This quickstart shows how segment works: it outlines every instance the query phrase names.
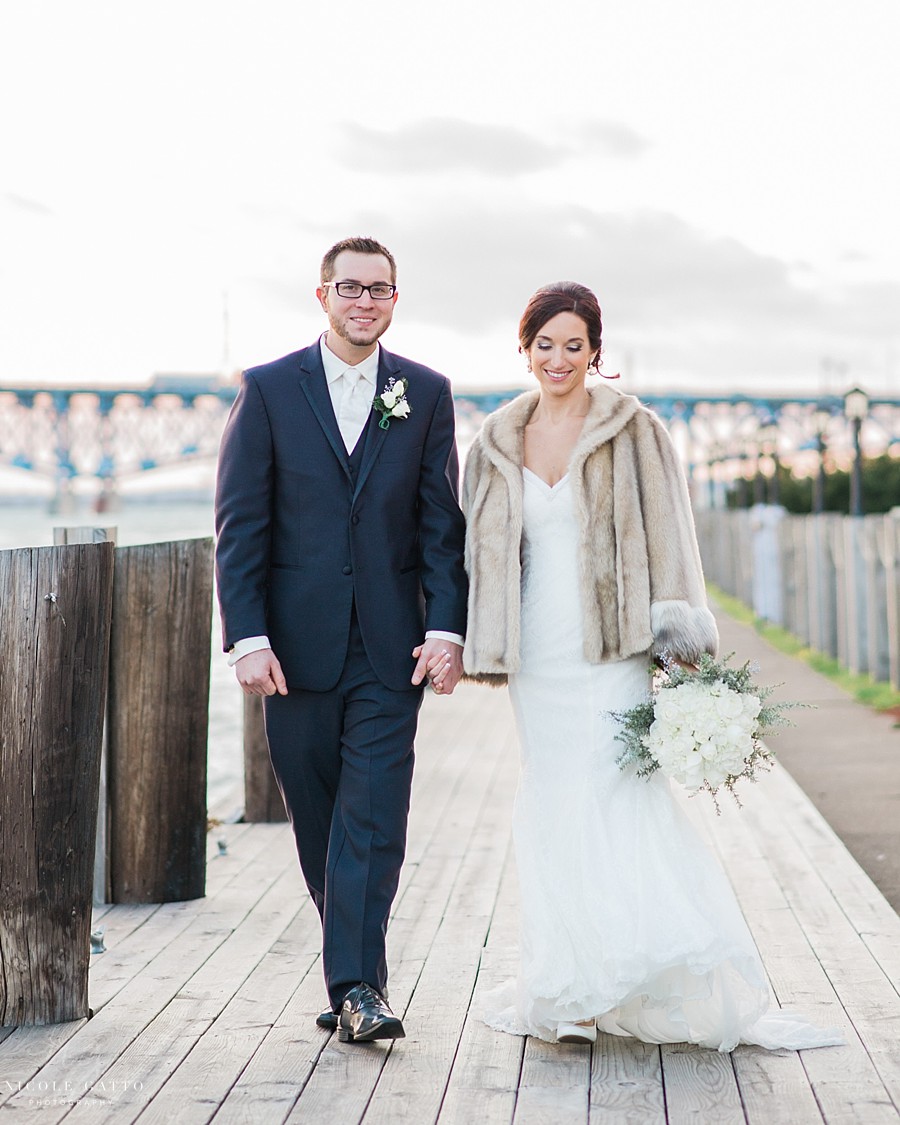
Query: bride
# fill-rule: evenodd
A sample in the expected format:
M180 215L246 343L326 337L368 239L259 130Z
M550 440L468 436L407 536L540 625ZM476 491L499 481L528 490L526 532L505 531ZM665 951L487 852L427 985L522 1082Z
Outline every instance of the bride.
M485 1020L496 1029L563 1042L591 1043L599 1030L652 1042L689 1042L729 1052L741 1041L770 1048L819 1046L843 1042L838 1032L819 1030L769 1005L767 982L759 956L725 875L671 797L670 785L658 772L647 781L617 767L616 723L608 713L628 709L648 695L650 655L663 649L686 665L717 649L717 630L708 608L686 485L671 440L655 415L606 383L587 388L586 376L600 367L601 313L594 293L580 284L556 283L534 293L521 319L518 338L538 386L487 418L469 453L464 482L470 603L464 661L470 678L509 685L521 747L521 777L514 814L514 839L521 894L521 946L518 978L490 995Z

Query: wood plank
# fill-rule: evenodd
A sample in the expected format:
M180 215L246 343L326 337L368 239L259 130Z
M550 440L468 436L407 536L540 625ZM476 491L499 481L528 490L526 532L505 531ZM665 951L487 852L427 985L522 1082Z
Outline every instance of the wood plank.
M600 1121L605 1125L665 1125L666 1119L661 1056L659 1047L632 1039L600 1033L592 1051L592 1062L590 1096L591 1121Z
M407 1015L410 1001L439 930L475 826L485 792L505 744L504 723L496 714L481 715L481 726L476 726L478 712L474 708L466 727L447 742L437 742L431 764L442 773L457 758L455 785L416 867L388 931L388 958L392 966L391 1005L406 1020L407 1040L398 1041L397 1046L342 1044L334 1037L323 1052L315 1070L288 1120L294 1123L320 1119L339 1100L346 1120L361 1120L384 1067L396 1052L400 1066L418 1030L412 1013Z
M494 910L489 921L488 939L494 946L486 945L481 954L476 983L440 1111L439 1125L467 1125L477 1121L481 1125L505 1125L512 1120L515 1109L526 1037L505 1034L488 1027L481 1018L485 993L516 973L515 933L516 929L516 878L507 822L505 829L507 852L503 865Z
M293 859L288 834L279 826L259 826L256 831L281 833L281 855L271 846L215 897L208 909L195 915L181 933L120 988L116 993L78 1033L62 1045L34 1076L34 1080L70 1082L76 1090L90 1090L148 1025L252 912L289 865L293 873ZM43 1120L47 1125L61 1116L56 1110L47 1110ZM140 1080L140 1075L130 1074L129 1080ZM150 1065L141 1063L142 1071Z
M807 1080L827 1122L851 1119L844 1116L861 1106L871 1122L897 1121L896 1113L880 1078L817 955L816 944L795 914L766 853L794 847L786 830L784 812L773 802L770 835L762 834L747 814L756 804L756 794L747 797L744 810L723 806L723 816L717 819L707 810L713 835L766 966L780 1004L799 1011L819 1026L839 1026L847 1038L846 1046L805 1051L799 1056ZM791 1078L791 1103L799 1114L808 1103L801 1078L795 1073ZM771 775L759 784L759 807L767 807ZM747 1104L759 1121L766 1122L765 1110L751 1102ZM758 1056L758 1066L767 1067L777 1056L768 1053ZM742 1075L743 1050L734 1054L738 1075ZM779 1064L773 1062L772 1085L777 1082Z
M665 1044L660 1048L661 1053L668 1125L682 1125L685 1121L695 1125L745 1125L745 1118L731 1056L689 1044Z
M863 871L840 839L812 805L798 785L784 768L773 773L770 788L773 796L784 813L784 823L791 836L817 869L828 872L828 886L843 911L896 990L900 993L900 917L868 875Z
M732 1054L740 1096L749 1125L815 1125L825 1120L805 1072L801 1055L796 1052L771 1052L755 1046L743 1045Z
M512 1125L559 1125L564 1122L568 1125L587 1125L589 1117L591 1066L591 1048L577 1045L548 1043L529 1036L526 1041L518 1096Z
M482 798L474 828L466 846L435 937L419 975L406 1013L407 1037L389 1058L365 1114L367 1124L408 1122L412 1125L437 1118L459 1045L495 904L507 846L506 836L497 829L509 822L508 806L515 775L509 764L515 760L508 744L504 754L503 731L496 730L498 748L491 759L484 753L482 762L493 765L493 775L485 785L476 774L472 779L474 792Z
M900 1108L900 1007L900 997L889 978L849 920L820 872L799 848L773 848L768 837L779 830L791 840L790 832L784 828L785 818L776 814L771 805L760 803L748 811L748 823L755 829L788 902L808 937L895 1105Z
M318 958L315 970L306 976L283 1017L267 1035L222 1106L216 1121L255 1121L257 1111L276 1119L278 1112L288 1113L329 1039L329 1034L314 1028L312 1014L318 1010L324 997ZM418 892L422 884L428 884L430 866L421 864L430 844L434 844L444 827L446 810L454 798L460 772L465 772L478 747L459 738L462 726L468 721L466 708L446 708L446 701L432 701L433 714L449 716L439 728L450 747L453 761L449 763L443 752L443 743L431 742L427 754L419 753L411 816L407 863L395 911L404 903L405 917L394 916L389 933L391 965L395 967L404 946L404 932L416 925L428 900L427 887L424 896ZM385 1046L359 1047L343 1047L321 1065L336 1068L350 1065L357 1074L361 1052L383 1054ZM342 1113L352 1120L351 1106L341 1097ZM392 1001L398 1010L396 972L392 984ZM427 720L429 705L427 700L422 714ZM442 868L431 869L432 874L442 875ZM427 729L427 721L419 729Z
M252 934L245 923L230 941L224 944L106 1074L115 1077L117 1069L126 1074L132 1064L128 1056L133 1051L138 1062L147 1051L147 1035L151 1035L155 1055L166 1053L165 1070L177 1064L155 1094L145 1072L144 1091L154 1095L140 1121L150 1124L177 1120L179 1125L206 1121L225 1098L280 1015L297 986L296 951L301 948L307 967L317 959L308 952L320 942L321 928L317 912L302 887L302 895L283 879L272 888L269 898L282 900L281 921L295 911L288 925L282 930L275 901L268 925L260 925L263 906L254 912ZM226 998L240 972L247 975L230 997ZM235 948L234 939L241 941L245 949ZM268 949L267 940L280 930Z

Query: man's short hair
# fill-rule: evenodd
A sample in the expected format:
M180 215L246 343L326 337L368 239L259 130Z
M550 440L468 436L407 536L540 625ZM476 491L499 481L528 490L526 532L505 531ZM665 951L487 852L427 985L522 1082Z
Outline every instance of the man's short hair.
M396 265L394 257L387 248L373 238L365 237L353 237L344 239L335 244L327 251L322 260L320 270L320 281L324 283L332 280L334 275L334 264L339 254L345 251L365 254L380 255L386 258L390 267L390 280L392 284L396 284Z

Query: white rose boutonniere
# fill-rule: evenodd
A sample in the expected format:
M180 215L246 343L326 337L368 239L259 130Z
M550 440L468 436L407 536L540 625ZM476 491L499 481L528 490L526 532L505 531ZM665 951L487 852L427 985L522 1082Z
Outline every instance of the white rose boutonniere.
M405 419L412 411L406 397L408 381L404 379L395 380L391 378L380 396L374 398L373 407L381 416L378 424L380 428L387 430L393 418Z

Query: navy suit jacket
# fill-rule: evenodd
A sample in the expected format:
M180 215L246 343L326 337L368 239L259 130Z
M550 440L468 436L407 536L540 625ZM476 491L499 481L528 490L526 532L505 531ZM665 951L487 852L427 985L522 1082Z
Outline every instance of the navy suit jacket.
M393 378L408 380L409 417L391 420L388 430L372 427L354 485L316 344L245 373L223 435L219 460L216 503L217 544L216 568L225 650L242 638L267 634L290 687L324 692L336 686L345 659L353 600L367 653L377 675L391 690L408 690L415 662L410 654L429 628L465 634L467 583L463 564L464 522L458 502L458 473L453 402L448 380L434 371L381 349L376 394Z

